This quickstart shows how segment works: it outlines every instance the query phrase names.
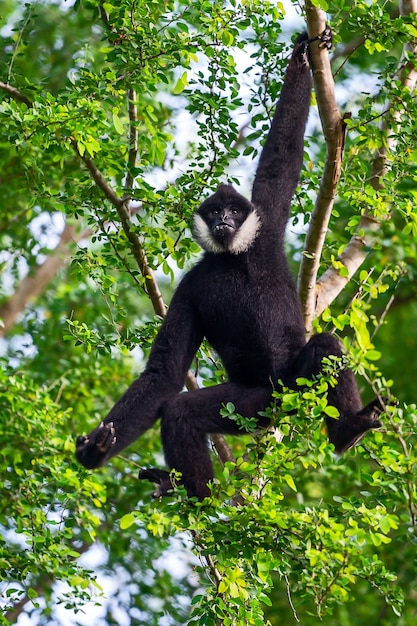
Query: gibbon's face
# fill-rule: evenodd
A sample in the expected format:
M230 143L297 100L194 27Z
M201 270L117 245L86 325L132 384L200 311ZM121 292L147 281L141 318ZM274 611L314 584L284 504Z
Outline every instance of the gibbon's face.
M260 218L252 204L242 196L230 185L221 185L211 197L204 201L194 215L192 231L195 239L205 251L217 254L228 252L232 254L238 254L246 252L255 239L261 226Z

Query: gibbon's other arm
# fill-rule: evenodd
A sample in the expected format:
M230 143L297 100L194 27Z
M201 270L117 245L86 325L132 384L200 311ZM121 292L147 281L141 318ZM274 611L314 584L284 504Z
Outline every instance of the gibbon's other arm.
M292 196L298 183L303 160L304 146L304 134L310 106L312 81L308 56L308 33L302 33L297 39L288 65L279 100L276 107L270 130L264 145L257 170L252 193L252 201L261 211L261 215L267 213L268 220L274 220L278 228L277 234L283 235L287 223Z
M78 437L76 444L76 457L79 462L90 469L102 466L113 456L129 445L153 425L159 416L160 407L170 396L178 394L183 388L186 374L203 338L199 320L190 298L192 276L188 273L178 286L163 324L155 340L145 369L138 379L134 381L125 393L110 411L102 423L88 435Z

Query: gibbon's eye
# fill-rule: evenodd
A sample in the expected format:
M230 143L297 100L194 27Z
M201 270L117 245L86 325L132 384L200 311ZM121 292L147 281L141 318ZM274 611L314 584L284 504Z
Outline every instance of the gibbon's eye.
M211 212L212 215L218 215L219 213L219 209L212 209Z

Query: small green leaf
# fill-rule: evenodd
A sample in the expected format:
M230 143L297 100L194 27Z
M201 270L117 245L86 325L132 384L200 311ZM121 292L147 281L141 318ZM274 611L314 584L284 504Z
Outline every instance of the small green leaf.
M288 486L295 492L297 492L297 488L295 483L291 475L287 474L283 476L283 477Z
M372 361L376 361L380 359L382 355L381 352L380 352L376 350L368 350L366 353L366 359Z
M188 81L187 74L185 71L178 79L173 89L173 94L177 95L183 92L187 85L188 85Z
M223 30L222 34L221 35L222 41L224 45L229 46L233 45L234 41L234 37L232 33L231 32L227 30Z
M27 590L27 593L28 597L32 600L37 597L39 595L37 591L31 587Z
M131 513L126 513L120 520L120 528L123 530L127 529L134 524L136 520L133 514Z
M117 133L121 135L124 133L124 127L122 122L120 118L115 110L113 110L112 117L114 127Z
M337 419L340 415L340 414L337 408L331 405L327 405L324 409L324 413L329 417Z

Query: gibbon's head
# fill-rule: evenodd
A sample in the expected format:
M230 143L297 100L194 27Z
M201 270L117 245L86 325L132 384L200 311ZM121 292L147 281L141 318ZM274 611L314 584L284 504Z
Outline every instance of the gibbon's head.
M194 215L192 229L193 235L198 244L207 252L218 254L226 252L233 254L246 253L257 236L261 225L261 221L252 203L239 194L231 185L222 184L213 195L203 202Z

